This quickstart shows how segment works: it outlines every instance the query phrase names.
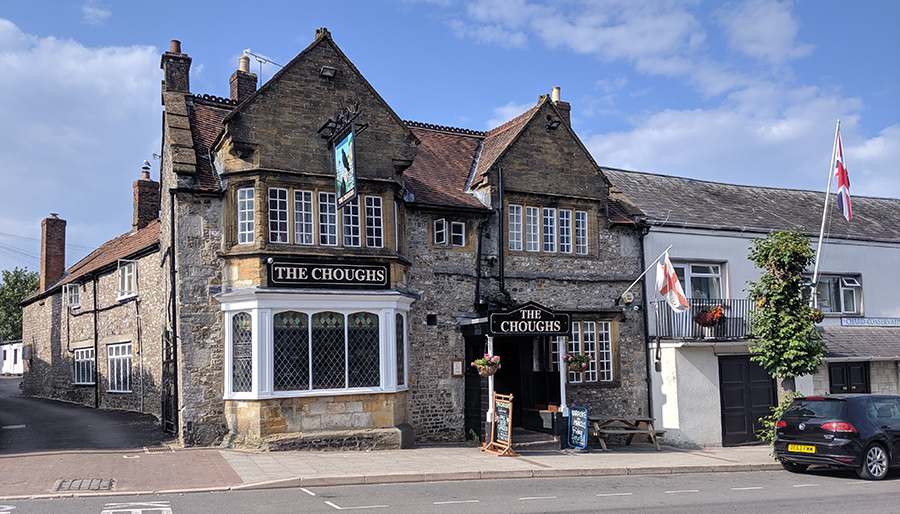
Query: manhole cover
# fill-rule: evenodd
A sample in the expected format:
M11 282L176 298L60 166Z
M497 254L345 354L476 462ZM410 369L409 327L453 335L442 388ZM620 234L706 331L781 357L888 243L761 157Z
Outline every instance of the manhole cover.
M60 479L57 483L53 491L91 491L112 490L115 482L112 478L83 478L81 479Z
M144 447L145 453L165 453L174 451L170 446L166 445L155 445L157 446Z

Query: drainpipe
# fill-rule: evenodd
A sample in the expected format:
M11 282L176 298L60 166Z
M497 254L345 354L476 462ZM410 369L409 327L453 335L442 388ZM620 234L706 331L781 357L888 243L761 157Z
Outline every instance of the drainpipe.
M505 296L507 303L511 303L511 296L505 287L505 227L504 184L503 171L501 166L498 170L498 181L499 221L499 246L498 250L499 266L499 284L500 292Z
M100 384L99 367L98 363L99 353L98 322L98 313L97 280L97 276L95 275L92 280L93 290L93 325L94 351L94 371L95 393L95 408L99 408L100 404L99 391Z
M482 265L481 261L482 257L483 233L486 220L482 220L478 226L478 238L476 252L476 268L475 297L474 308L475 312L479 312L481 302L480 283L481 281Z
M172 385L174 389L172 400L174 402L173 415L177 418L173 420L174 430L177 435L180 431L180 418L178 399L178 371L177 348L177 309L176 286L175 247L175 202L177 189L169 189L170 197L170 226L169 253L170 294L171 330L171 358L173 362ZM163 361L166 361L165 349L163 347Z
M650 357L651 345L651 339L649 333L648 308L646 282L646 274L641 280L643 306L644 342L645 340L645 360L647 391L648 411L647 417L654 417L653 404L653 382L651 372L651 361ZM638 225L641 231L639 238L640 248L641 270L646 269L644 239L649 230L649 226L642 223Z

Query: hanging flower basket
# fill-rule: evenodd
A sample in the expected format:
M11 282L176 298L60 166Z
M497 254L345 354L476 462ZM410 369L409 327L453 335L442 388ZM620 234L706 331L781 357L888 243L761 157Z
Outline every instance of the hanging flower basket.
M563 361L566 365L569 371L578 372L584 372L589 368L592 357L588 355L578 354L567 354L563 356Z
M478 367L478 372L480 376L487 377L492 376L496 373L499 368L499 364L498 366L488 366Z
M809 313L811 321L815 323L821 323L824 319L825 316L823 310L816 308L812 308Z
M500 357L495 355L495 356L485 353L483 358L477 359L470 364L478 370L479 375L486 377L494 375L500 367Z

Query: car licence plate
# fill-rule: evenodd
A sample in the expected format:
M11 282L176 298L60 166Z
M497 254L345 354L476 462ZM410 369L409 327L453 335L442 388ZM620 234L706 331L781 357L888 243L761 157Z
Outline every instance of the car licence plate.
M811 453L815 453L815 445L805 445L789 444L788 447L788 451L790 452Z

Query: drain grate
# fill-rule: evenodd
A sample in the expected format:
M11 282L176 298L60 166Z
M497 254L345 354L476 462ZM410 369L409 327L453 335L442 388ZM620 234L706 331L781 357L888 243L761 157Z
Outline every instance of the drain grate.
M60 479L56 484L54 491L95 491L112 490L115 480L110 478L84 478L80 479Z
M144 447L144 453L162 453L175 452L170 446L166 445L154 445L156 446Z

